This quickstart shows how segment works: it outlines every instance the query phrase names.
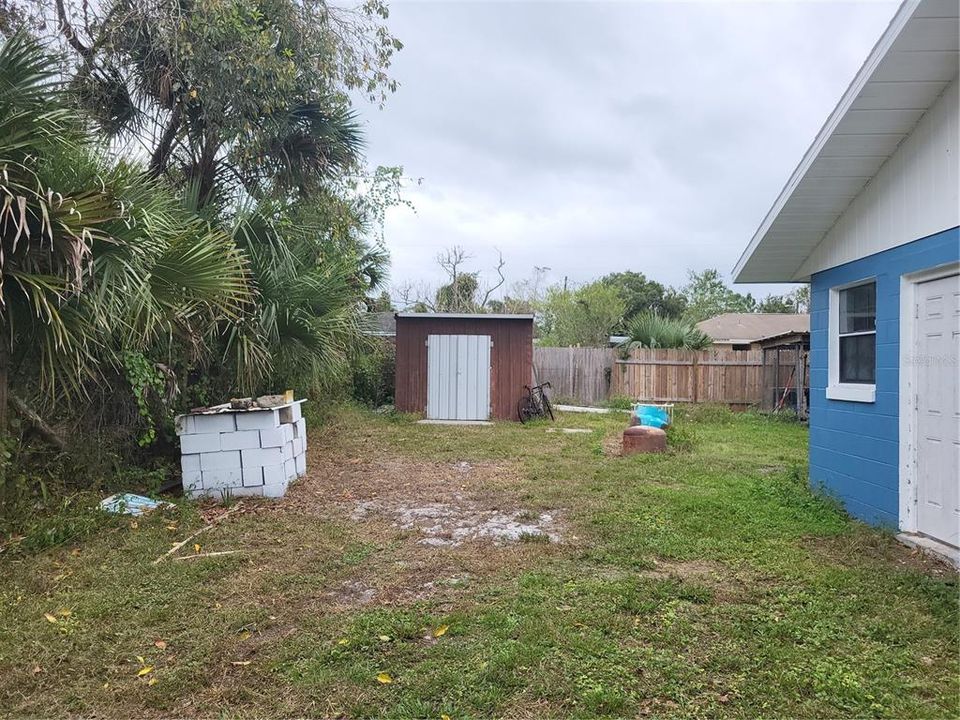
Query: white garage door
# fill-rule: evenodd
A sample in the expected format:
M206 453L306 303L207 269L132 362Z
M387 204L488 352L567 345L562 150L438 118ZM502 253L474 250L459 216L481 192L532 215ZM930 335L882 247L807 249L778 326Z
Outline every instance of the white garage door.
M958 374L958 358L960 354L960 274L918 285L918 318L916 358L917 362L917 528L919 532L955 546L960 545L960 397L960 378Z
M487 420L490 415L490 373L491 335L428 335L427 368L427 417L431 419L454 420Z

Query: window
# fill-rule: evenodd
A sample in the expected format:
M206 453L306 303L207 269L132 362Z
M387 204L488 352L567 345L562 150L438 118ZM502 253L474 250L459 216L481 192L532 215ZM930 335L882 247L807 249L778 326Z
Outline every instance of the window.
M876 286L875 281L839 291L839 379L841 383L873 384L875 380L876 336Z
M863 402L873 402L875 398L876 356L876 282L872 280L831 289L829 315L829 379L827 394L829 399Z

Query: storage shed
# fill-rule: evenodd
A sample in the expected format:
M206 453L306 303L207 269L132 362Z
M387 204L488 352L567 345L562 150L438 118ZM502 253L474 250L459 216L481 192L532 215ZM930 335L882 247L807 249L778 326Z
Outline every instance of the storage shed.
M461 420L516 419L518 402L523 394L525 385L531 384L533 349L533 315L437 313L396 313L396 382L395 403L398 411L424 413L428 419Z

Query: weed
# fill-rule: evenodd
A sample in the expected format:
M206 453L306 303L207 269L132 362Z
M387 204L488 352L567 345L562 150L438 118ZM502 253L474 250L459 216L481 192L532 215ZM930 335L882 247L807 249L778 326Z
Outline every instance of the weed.
M550 537L544 533L525 532L520 534L519 538L519 542L524 543L534 543L547 544L551 542Z

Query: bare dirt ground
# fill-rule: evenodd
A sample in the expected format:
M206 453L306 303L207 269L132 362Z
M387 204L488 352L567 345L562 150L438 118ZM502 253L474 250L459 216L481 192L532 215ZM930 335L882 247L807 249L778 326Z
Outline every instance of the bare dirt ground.
M337 577L323 593L324 605L340 610L387 605L402 605L428 599L440 604L454 601L460 591L483 576L532 563L537 556L558 551L568 538L562 509L536 510L524 507L517 494L517 469L507 462L428 462L382 453L374 457L358 457L334 452L328 447L321 452L312 452L308 475L293 485L283 500L262 510L333 522L345 527L360 541L376 548L346 576Z
M534 512L521 506L515 497L516 471L509 463L423 462L401 457L357 458L327 456L320 459L306 478L290 490L286 505L299 511L345 517L356 523L385 522L402 531L408 531L419 546L454 547L473 542L490 542L496 545L526 541L561 542L562 528L557 512Z

